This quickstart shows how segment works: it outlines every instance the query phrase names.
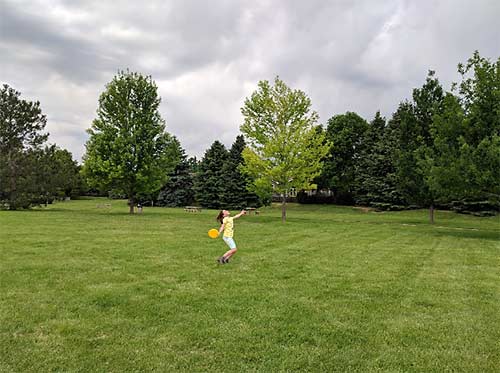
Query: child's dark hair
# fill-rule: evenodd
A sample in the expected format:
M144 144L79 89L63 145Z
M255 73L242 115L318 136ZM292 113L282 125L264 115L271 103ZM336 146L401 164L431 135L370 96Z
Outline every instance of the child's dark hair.
M216 219L219 222L221 223L219 224L223 224L224 214L223 215L223 210L221 210L217 216Z

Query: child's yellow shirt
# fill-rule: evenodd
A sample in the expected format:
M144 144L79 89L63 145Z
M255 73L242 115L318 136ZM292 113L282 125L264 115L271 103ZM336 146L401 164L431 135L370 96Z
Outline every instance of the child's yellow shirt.
M224 231L223 236L226 237L233 237L234 232L233 225L234 225L233 220L235 218L231 217L225 217L223 220L224 227Z

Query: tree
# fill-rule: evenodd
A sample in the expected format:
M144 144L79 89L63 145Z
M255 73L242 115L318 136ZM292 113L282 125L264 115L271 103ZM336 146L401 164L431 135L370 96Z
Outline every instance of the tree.
M355 177L355 170L360 159L360 155L363 149L363 141L365 132L368 130L369 126L365 119L361 118L358 114L351 112L347 112L346 114L334 116L328 120L326 132L327 139L333 144L328 158L325 164L322 177L327 181L326 187L334 191L336 203L345 203L349 204L353 202Z
M165 183L168 172L174 168L179 159L172 137L165 130L165 123L158 110L161 100L157 92L157 87L152 78L126 71L121 72L106 86L106 90L100 95L97 116L88 132L91 136L86 145L87 152L84 158L84 170L91 186L117 191L127 196L131 214L133 214L136 201L140 197L156 194Z
M459 199L465 196L473 195L475 191L468 188L470 183L466 182L467 178L462 169L460 160L461 156L461 149L464 144L464 136L466 131L465 120L465 114L459 102L458 98L448 92L444 99L442 112L436 115L433 122L431 130L433 134L434 147L428 148L421 158L419 167L426 170L426 182L434 193L439 197L449 199Z
M467 199L475 200L494 199L497 206L500 193L500 58L494 63L482 57L476 51L466 64L459 64L459 72L462 76L462 81L458 86L458 97L450 93L445 98L442 112L435 116L432 128L434 149L426 153L422 163L428 171L427 180L432 190L442 198L461 200Z
M39 101L32 102L21 99L20 93L5 84L0 90L0 197L2 204L6 204L9 209L26 208L32 205L33 199L33 184L30 175L33 168L27 156L27 151L39 149L47 140L48 134L43 132L46 125L46 117L42 113Z
M27 153L34 168L31 172L31 177L33 180L33 193L39 197L40 202L47 204L51 202L56 198L61 198L72 195L74 190L80 187L79 169L77 162L73 160L72 155L68 150L58 148L56 145L50 145L38 150L33 150Z
M224 145L220 142L216 140L205 153L204 156L199 165L199 171L196 178L196 184L195 188L196 194L196 199L203 207L216 209L220 209L224 207L222 203L221 198L224 193L224 182L222 170L224 164L228 156L228 153Z
M275 193L281 194L282 206L282 221L286 222L286 203L287 195L292 188L301 189L311 189L316 187L312 183L313 179L320 174L323 158L329 150L329 144L324 142L324 135L315 130L315 124L318 118L317 112L310 112L311 102L304 92L291 89L282 81L277 76L272 87L268 81L259 81L258 90L254 92L250 98L246 98L242 110L244 121L240 128L248 141L248 145L243 154L245 162L244 170L255 179L254 184L259 188L272 186Z
M187 163L188 163L191 176L195 177L199 172L200 170L200 162L195 156L187 159Z
M402 193L409 202L422 206L429 207L429 221L434 224L434 207L437 196L427 182L427 169L421 165L426 154L432 153L433 141L431 131L433 117L440 114L443 109L443 101L444 97L443 90L433 71L430 71L422 88L413 90L413 102L402 102L398 109L398 144L395 156L398 184Z
M478 51L475 51L472 57L465 64L459 64L458 70L462 77L462 81L459 85L459 96L466 114L465 121L466 132L464 136L460 157L461 168L467 176L468 187L474 189L478 195L495 195L498 199L500 195L500 105L500 57L494 62L480 56Z
M397 191L397 186L395 173L396 171L392 155L395 143L391 130L391 126L386 126L386 120L377 112L368 129L363 136L363 146L360 152L358 161L355 166L355 182L353 187L356 203L376 207L380 209L392 209L401 208L405 204L404 199L401 194Z
M192 172L192 167L185 153L184 149L181 148L179 143L180 162L176 165L174 169L168 176L168 180L164 187L161 190L158 196L157 205L161 206L174 207L190 205L193 203L195 194L193 188L194 184Z
M475 51L472 57L468 60L466 64L458 64L458 70L463 80L458 85L458 92L461 103L467 116L467 135L466 133L467 140L472 146L476 146L486 138L500 135L500 57L494 62L480 56L478 51ZM453 89L457 89L456 83Z
M243 151L245 148L245 141L243 135L238 135L229 152L228 156L222 168L222 177L224 181L223 193L221 197L221 204L229 209L241 209L247 207L257 207L259 204L259 198L255 193L249 190L249 185L250 183L249 176L245 174L243 170L244 166Z

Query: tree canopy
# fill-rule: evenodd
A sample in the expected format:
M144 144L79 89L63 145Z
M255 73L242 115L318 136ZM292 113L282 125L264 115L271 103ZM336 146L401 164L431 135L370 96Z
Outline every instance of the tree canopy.
M0 208L7 208L13 210L21 208L26 208L43 203L47 204L57 197L69 196L79 183L77 163L73 161L71 153L54 145L47 145L48 133L44 132L47 121L46 117L42 112L40 103L25 100L21 98L21 93L4 84L0 91Z
M268 81L259 81L258 90L245 100L242 110L244 121L240 128L248 142L248 147L244 150L243 155L245 161L244 170L255 178L254 184L260 188L265 187L270 187L282 197L282 220L286 221L286 198L291 189L309 189L314 188L313 179L320 174L323 158L328 151L329 145L325 140L323 132L319 132L314 128L318 118L317 112L311 111L311 102L304 92L290 89L283 81L276 77L272 86Z
M352 112L348 112L345 114L334 116L328 120L327 124L326 133L327 138L333 145L330 150L328 159L323 169L323 179L326 183L325 187L330 188L336 195L335 201L342 203L352 203L353 201L355 174L356 166L360 159L360 155L365 145L363 140L366 132L369 126L365 119Z
M90 185L126 194L129 201L130 213L134 213L134 205L140 196L156 193L165 184L168 174L175 166L180 158L172 136L165 131L165 123L158 110L161 100L157 92L157 87L153 79L134 72L126 71L116 75L100 96L97 117L88 131L90 138L86 145L87 152L84 158L84 170Z
M500 196L500 57L495 63L481 57L477 51L465 64L460 64L458 70L462 77L462 81L454 87L459 91L457 97L449 92L445 98L442 112L435 116L431 128L433 136L434 152L428 152L422 163L428 168L427 179L432 190L442 198L467 199L476 198L499 200Z

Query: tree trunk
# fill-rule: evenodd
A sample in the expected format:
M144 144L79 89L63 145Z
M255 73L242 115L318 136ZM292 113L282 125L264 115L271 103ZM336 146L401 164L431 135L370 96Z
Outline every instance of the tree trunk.
M129 214L134 214L134 202L135 204L134 198L129 198Z
M286 195L284 192L282 195L282 207L281 205L282 211L282 222L285 223L286 221Z
M431 204L429 209L429 213L430 223L433 224L434 224L434 206L435 205Z

